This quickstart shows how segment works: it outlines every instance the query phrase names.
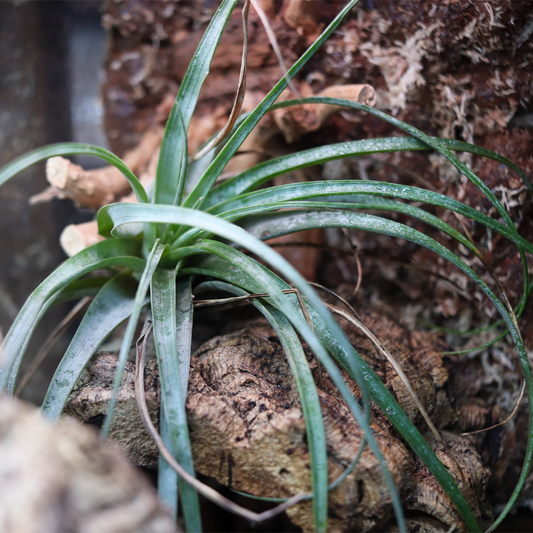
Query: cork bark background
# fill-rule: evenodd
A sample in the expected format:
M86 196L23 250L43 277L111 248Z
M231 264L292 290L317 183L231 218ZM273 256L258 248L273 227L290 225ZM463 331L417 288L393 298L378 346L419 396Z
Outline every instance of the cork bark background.
M442 2L362 1L334 35L298 76L296 85L302 94L316 94L328 87L365 82L377 89L377 107L431 134L474 142L510 158L530 175L532 171L531 88L533 81L533 7L527 1L506 1L472 2L451 0ZM105 123L112 149L120 154L136 145L146 129L163 120L214 7L201 2L155 2L109 2L102 20L110 35L103 94L106 107ZM432 318L459 320L467 330L469 321L496 316L475 287L459 272L414 245L393 243L391 239L358 233L353 236L364 259L366 292L372 291L397 305L416 305L426 298ZM344 161L307 171L290 179L313 179L325 177L366 177L426 186L490 213L490 205L467 179L458 175L443 159L425 152ZM230 110L237 84L242 40L240 13L236 11L229 23L204 88L190 132L191 153L222 125ZM261 127L261 158L337 141L399 134L398 130L375 118L347 111L333 115L318 133L311 131L289 144L286 131L270 118ZM337 1L299 2L264 1L264 5L287 64L293 63L324 24L337 13L342 3ZM465 154L464 158L510 210L522 236L532 237L529 196L519 178L501 165ZM247 108L258 102L282 74L262 26L252 10L250 21ZM514 302L520 296L521 276L518 256L507 243L469 222L465 223L493 269L500 277ZM392 262L413 263L457 283L459 289L420 273L379 263L376 258L385 256ZM344 277L332 261L321 267L321 278L330 285ZM307 17L299 26L298 18L287 21L287 12L293 4L302 4ZM467 301L470 314L482 308L479 316L462 316ZM444 213L444 219L454 227L460 227L452 216Z

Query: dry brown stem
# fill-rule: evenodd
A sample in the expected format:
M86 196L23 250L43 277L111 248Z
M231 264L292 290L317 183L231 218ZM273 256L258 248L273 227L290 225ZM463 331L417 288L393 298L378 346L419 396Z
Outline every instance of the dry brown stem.
M243 48L240 72L237 91L234 103L229 117L222 130L198 152L190 158L193 161L197 160L205 155L211 150L220 144L228 135L234 126L243 106L246 89L247 57L248 55L248 19L250 4L250 0L246 0L242 10L243 30Z

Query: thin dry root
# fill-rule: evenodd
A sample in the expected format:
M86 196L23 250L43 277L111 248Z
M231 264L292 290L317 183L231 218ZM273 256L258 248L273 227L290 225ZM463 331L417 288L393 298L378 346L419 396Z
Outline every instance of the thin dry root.
M97 220L84 223L67 225L61 234L60 239L60 243L65 253L70 257L74 255L87 247L105 239L98 234L98 229Z
M328 118L334 113L344 108L340 106L325 104L308 104L304 106L295 106L287 108L279 109L274 112L274 119L279 128L283 131L286 141L290 143L300 138L306 133L317 130L322 127ZM325 89L316 96L319 96L344 99L360 103L365 105L372 106L376 103L376 94L374 90L370 85L362 84L350 85L332 86ZM302 91L302 96L312 96L311 91L309 87L304 85ZM283 96L285 100L289 98L289 93L285 92Z
M112 166L86 171L81 167L62 157L52 157L47 161L46 174L51 187L30 200L30 202L34 203L56 197L72 199L78 206L97 209L112 202L116 201L129 192L130 188L129 183L120 171ZM161 142L163 131L162 127L158 126L145 133L140 142L134 149L126 153L123 159L127 165L136 175L144 171Z

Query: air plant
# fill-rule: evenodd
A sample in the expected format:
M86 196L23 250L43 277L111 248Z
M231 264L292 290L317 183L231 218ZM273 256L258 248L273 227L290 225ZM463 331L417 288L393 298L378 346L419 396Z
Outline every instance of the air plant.
M275 103L283 90L359 1L351 0L253 111L237 118L237 111L225 131L193 163L188 156L187 131L211 61L237 0L223 0L211 21L187 71L169 117L161 147L154 189L149 193L120 159L104 149L84 144L64 143L41 148L22 156L0 170L0 185L34 163L54 156L93 155L118 168L129 181L138 203L116 203L100 208L97 219L100 233L106 239L81 251L60 265L29 297L4 340L1 363L0 386L6 393L13 393L29 339L44 313L55 303L89 296L94 297L51 381L41 410L48 419L57 421L80 374L104 340L124 321L128 321L120 350L113 393L102 430L103 439L108 434L127 357L143 309L149 308L162 388L161 438L154 427L150 428L166 460L160 462L160 493L175 513L178 495L172 481L178 470L183 513L188 531L202 531L197 491L255 520L262 518L226 500L195 479L185 407L193 320L193 295L214 289L249 299L262 312L279 336L297 385L305 418L311 462L313 512L316 531L327 530L328 483L326 439L316 387L298 335L306 342L329 375L361 428L365 430L365 441L380 463L401 532L406 530L399 496L369 426L369 401L374 402L438 480L471 531L481 530L453 478L389 391L351 345L320 298L299 272L262 240L312 228L332 227L365 230L411 241L439 255L467 274L493 302L512 336L522 367L531 415L533 407L533 381L516 318L524 309L529 288L525 253L533 253L533 246L519 235L509 215L491 191L453 152L467 152L499 161L518 173L532 193L531 183L515 164L491 151L459 141L430 137L398 120L361 103L324 96ZM370 114L394 125L408 136L347 142L315 148L263 162L218 185L217 178L262 117L277 108L310 103L340 106ZM484 193L496 210L501 222L446 196L421 188L376 181L317 181L257 189L277 175L333 160L377 153L430 150L440 153ZM368 214L368 210L400 213L418 219L458 241L483 262L483 256L472 242L445 222L414 203L445 208L485 226L511 240L518 248L524 265L524 295L515 313L497 283L496 294L463 260L428 235L389 218ZM526 479L533 451L533 435L530 430L522 475L508 503L491 529L501 522L515 502ZM356 381L362 391L362 408L343 380L339 365ZM86 277L95 270L108 272L104 278ZM298 494L280 508L284 509L304 497ZM143 391L137 391L142 411ZM261 263L244 252L255 255Z

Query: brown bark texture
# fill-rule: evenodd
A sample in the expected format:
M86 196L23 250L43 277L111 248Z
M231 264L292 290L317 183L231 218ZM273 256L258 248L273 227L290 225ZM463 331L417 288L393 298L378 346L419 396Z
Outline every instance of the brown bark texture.
M232 488L265 497L289 497L302 491L311 492L310 459L304 420L296 386L283 350L273 330L260 320L237 332L214 338L202 345L193 358L186 406L196 471ZM464 398L457 402L455 386L431 336L419 332L411 333L383 315L369 313L364 320L400 365L443 438L443 443L431 437L405 386L389 362L377 353L368 338L347 328L350 341L377 373L415 424L424 432L437 454L452 474L481 524L487 525L492 517L486 490L497 485L505 467L502 450L509 438L501 429L479 436L459 436L460 432L479 429L499 419L498 414L478 398ZM454 524L459 532L465 528L453 505L425 466L415 457L380 411L372 407L371 427L402 497L403 504L411 522L434 532L446 531ZM393 511L387 487L374 454L366 446L358 463L342 484L330 493L328 531L382 531L394 528ZM306 348L306 355L317 384L326 433L330 482L340 476L356 455L362 443L363 433L328 376L318 369L312 353ZM132 388L133 363L128 363L110 436L135 463L156 467L157 449L146 433L135 431L142 424ZM92 361L69 401L65 414L87 421L103 420L112 388L117 357L104 353ZM147 364L145 383L152 417L156 421L160 394L157 366L153 360ZM311 502L304 502L288 510L290 519L305 531L313 531ZM345 374L345 378L356 397L361 398L358 386Z

